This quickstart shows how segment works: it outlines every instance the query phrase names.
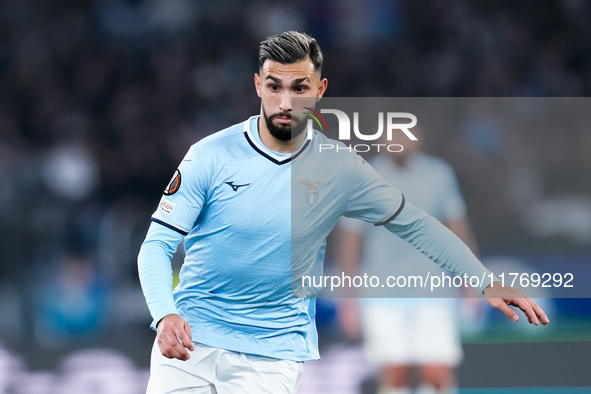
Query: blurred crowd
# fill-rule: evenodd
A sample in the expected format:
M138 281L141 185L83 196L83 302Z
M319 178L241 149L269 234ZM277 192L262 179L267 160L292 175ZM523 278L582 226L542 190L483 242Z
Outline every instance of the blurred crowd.
M325 53L324 75L329 79L329 96L588 96L591 92L591 4L583 0L539 1L394 0L208 1L180 0L7 0L0 2L0 301L0 314L11 317L0 322L0 341L18 343L29 337L42 344L92 334L115 322L123 324L136 318L144 325L150 321L139 290L135 259L158 198L189 146L204 136L259 112L253 85L258 43L269 35L292 29L308 32L318 40ZM591 212L591 185L579 181L591 163L586 147L591 147L591 135L584 127L536 136L539 145L520 137L511 140L530 153L514 171L503 155L502 138L476 127L450 137L450 144L426 147L451 161L459 174L482 248L495 249L527 240L527 233L505 232L503 219L514 213L504 200L495 199L497 210L487 211L485 205L495 189L506 183L532 183L524 200L551 197L573 208L573 218ZM554 189L562 191L559 196L548 195ZM591 241L584 236L580 243L587 246Z

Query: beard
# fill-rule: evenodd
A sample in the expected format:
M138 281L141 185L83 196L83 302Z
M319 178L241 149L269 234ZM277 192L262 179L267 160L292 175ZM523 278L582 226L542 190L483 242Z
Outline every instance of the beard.
M297 118L292 116L291 112L279 113L268 116L263 106L262 109L263 114L267 128L272 136L278 140L283 141L290 141L296 138L302 134L306 128L306 120ZM274 124L272 121L279 117L286 117L291 119L291 124L289 125L282 124L278 125Z

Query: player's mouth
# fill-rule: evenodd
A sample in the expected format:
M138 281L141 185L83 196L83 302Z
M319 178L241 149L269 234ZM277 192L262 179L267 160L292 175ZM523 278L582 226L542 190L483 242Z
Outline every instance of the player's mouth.
M291 124L291 117L287 116L278 116L274 118L280 123L283 124Z

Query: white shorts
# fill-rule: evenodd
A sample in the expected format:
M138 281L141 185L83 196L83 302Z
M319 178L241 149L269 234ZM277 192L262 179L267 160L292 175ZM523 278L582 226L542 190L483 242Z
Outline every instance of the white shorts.
M303 371L303 362L290 361L239 353L195 343L195 351L189 351L191 356L189 360L185 361L167 358L162 355L155 341L152 351L150 377L146 394L188 393L198 394L296 394Z
M462 357L462 352L456 318L456 299L395 299L371 300L367 299L360 302L362 326L364 331L366 354L369 360L379 366L390 365L415 365L436 364L454 367L458 365Z

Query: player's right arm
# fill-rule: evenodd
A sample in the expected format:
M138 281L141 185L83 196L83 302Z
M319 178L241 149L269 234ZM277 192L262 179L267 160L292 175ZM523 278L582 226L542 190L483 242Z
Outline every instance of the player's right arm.
M157 331L157 342L163 355L169 358L188 359L190 355L186 349L192 350L191 327L178 313L173 297L173 280L171 259L178 245L191 230L204 205L210 184L212 166L207 158L203 159L198 153L196 146L191 147L175 173L152 217L152 222L138 256L138 270L143 292L153 320L151 327Z
M188 323L180 317L175 305L172 294L173 279L171 261L172 256L177 246L183 240L183 235L173 230L154 222L150 226L145 240L138 255L138 269L140 281L148 306L153 318L152 328L157 328L157 342L161 352L165 357L186 360L190 357L186 349L193 350L191 339L191 329Z

